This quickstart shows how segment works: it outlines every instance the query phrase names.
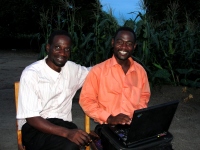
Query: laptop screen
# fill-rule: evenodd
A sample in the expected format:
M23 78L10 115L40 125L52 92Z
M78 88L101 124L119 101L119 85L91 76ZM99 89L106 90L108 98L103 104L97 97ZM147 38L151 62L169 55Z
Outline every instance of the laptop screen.
M127 145L129 142L129 144L134 142L146 139L153 137L157 137L162 136L167 134L168 130L173 119L173 117L176 111L179 101L173 101L153 106L135 111L133 115L132 121L130 127L130 129L127 136Z

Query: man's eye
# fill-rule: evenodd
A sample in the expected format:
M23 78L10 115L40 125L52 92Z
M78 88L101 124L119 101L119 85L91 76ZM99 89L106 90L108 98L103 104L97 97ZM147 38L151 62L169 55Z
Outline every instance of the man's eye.
M55 47L56 51L57 50L61 48L58 46Z
M65 50L66 52L70 51L70 48L66 48Z
M127 42L126 45L128 46L132 46L134 44L131 42Z
M117 44L121 44L119 45L123 44L123 41L119 40L118 39Z

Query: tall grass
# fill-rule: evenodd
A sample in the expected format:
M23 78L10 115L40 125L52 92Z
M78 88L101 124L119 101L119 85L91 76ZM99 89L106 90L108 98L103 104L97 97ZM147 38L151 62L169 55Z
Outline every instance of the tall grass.
M187 85L198 87L200 86L198 81L199 81L200 70L199 63L200 45L198 41L199 35L199 27L198 23L190 22L186 12L185 22L178 22L179 5L175 2L170 4L167 8L166 13L166 17L159 22L153 22L148 14L144 14L138 24L137 28L138 42L139 44L137 52L135 54L141 61L144 66L148 72L151 83L155 83L159 84L168 83L176 85L182 84ZM149 57L144 57L146 53ZM187 80L193 78L195 80Z
M133 59L142 64L147 71L151 85L160 84L170 84L177 85L182 84L191 86L200 87L200 43L198 42L200 38L200 25L196 22L191 22L186 12L185 18L185 22L179 22L177 15L179 12L179 6L177 2L167 5L166 17L161 20L156 22L146 13L141 13L139 12L135 19L129 19L124 22L124 26L128 26L134 29L137 35L137 41L138 45L133 55ZM80 10L73 5L75 4L70 4L66 1L62 1L62 7L65 11L60 11L56 13L48 12L41 14L41 26L44 30L43 36L47 39L50 33L55 29L68 29L73 37L74 44L71 53L71 60L86 66L94 65L103 61L112 56L111 40L114 33L119 26L115 18L112 14L112 9L107 13L103 12L100 4L97 0L94 5L93 16L95 18L88 18L95 20L89 33L83 33L84 20L76 20L76 12ZM57 23L52 22L56 20ZM54 14L53 18L51 14Z

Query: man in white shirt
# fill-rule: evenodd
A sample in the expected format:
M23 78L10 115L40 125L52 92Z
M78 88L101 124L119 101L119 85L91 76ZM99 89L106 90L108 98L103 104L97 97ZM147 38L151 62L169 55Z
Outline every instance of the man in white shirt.
M49 55L43 59L36 62L26 67L23 72L20 79L19 99L17 117L20 129L22 129L22 140L27 150L56 150L60 149L65 150L77 150L81 147L87 145L91 140L87 133L77 128L77 127L72 121L72 116L71 112L72 104L72 100L76 92L82 85L88 73L88 69L75 63L68 60L72 43L72 39L70 35L65 31L59 30L52 33L47 44L46 49Z

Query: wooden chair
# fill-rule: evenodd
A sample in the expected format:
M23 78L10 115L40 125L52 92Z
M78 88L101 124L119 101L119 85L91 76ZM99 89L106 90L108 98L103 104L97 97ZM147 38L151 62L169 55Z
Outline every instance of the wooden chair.
M18 150L25 150L25 148L22 143L22 139L21 130L18 130L18 123L16 120L16 128L17 136ZM15 82L14 85L15 102L16 107L16 111L17 113L18 101L19 85L19 82ZM88 133L90 133L90 119L85 113L85 131ZM86 150L88 150L91 148L88 146L87 145Z
M16 120L16 128L17 136L18 150L25 150L25 148L22 143L22 139L21 130L18 130L18 123ZM15 82L14 85L14 89L15 99L16 113L17 111L18 104L17 106L18 103L18 99L19 87L19 82Z

